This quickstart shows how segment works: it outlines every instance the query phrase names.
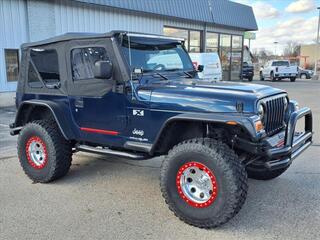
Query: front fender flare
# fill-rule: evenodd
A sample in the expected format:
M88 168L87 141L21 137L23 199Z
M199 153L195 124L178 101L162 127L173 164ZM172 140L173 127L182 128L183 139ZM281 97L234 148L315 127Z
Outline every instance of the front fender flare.
M254 122L249 118L255 115L246 114L224 113L183 113L172 117L165 121L160 130L149 153L153 154L156 148L159 143L160 137L163 132L167 126L171 123L175 121L192 121L210 123L222 123L226 124L229 122L236 122L238 126L242 127L249 135L253 141L257 141L259 137L255 131Z

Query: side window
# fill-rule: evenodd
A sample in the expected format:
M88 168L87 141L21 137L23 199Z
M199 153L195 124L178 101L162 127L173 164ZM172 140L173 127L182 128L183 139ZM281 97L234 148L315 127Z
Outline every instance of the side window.
M58 55L55 49L31 49L30 54L31 59L33 63L33 66L37 69L33 69L29 67L29 73L27 73L34 77L28 80L33 83L37 74L32 73L32 71L37 71L40 76L42 81L46 84L55 83L60 82L60 78L58 60Z
M28 72L28 83L30 87L35 88L39 88L43 87L43 85L35 69L34 68L32 63L30 62L29 61Z
M105 60L103 61L109 60L106 51L106 49L102 47L88 47L84 48L77 48L72 50L71 53L72 73L73 79L74 81L88 79L94 79L94 66L95 62L101 60Z

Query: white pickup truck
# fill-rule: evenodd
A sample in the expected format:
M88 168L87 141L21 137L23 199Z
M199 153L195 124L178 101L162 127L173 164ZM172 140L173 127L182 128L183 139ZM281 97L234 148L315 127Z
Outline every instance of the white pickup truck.
M298 67L296 66L290 66L290 62L287 60L271 60L270 62L269 60L265 66L261 68L260 73L260 80L263 81L267 78L271 80L272 81L280 80L285 78L289 78L291 82L295 82L296 79L298 75Z

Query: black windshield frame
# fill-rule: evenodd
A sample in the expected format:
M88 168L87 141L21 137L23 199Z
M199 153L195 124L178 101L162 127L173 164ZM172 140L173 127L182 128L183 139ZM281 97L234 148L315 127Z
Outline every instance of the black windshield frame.
M188 72L195 71L190 57L184 46L183 42L177 40L157 38L130 36L124 35L121 40L121 50L124 57L128 65L131 72L132 73L135 68L140 68L146 73L154 74L156 72L171 72L175 71L180 72ZM147 54L151 54L154 52L155 55L161 51L172 51L172 53L179 57L179 60L181 60L181 67L174 67L166 69L152 69L147 67ZM130 52L129 49L129 38L130 40ZM138 58L140 62L135 61ZM138 56L137 53L141 54ZM130 54L131 56L131 62L130 59Z

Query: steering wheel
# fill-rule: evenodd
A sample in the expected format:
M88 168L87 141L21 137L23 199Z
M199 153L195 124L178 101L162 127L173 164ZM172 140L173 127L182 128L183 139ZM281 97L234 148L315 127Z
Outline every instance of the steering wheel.
M157 65L153 67L153 70L165 70L166 69L165 65L161 64L157 64Z

